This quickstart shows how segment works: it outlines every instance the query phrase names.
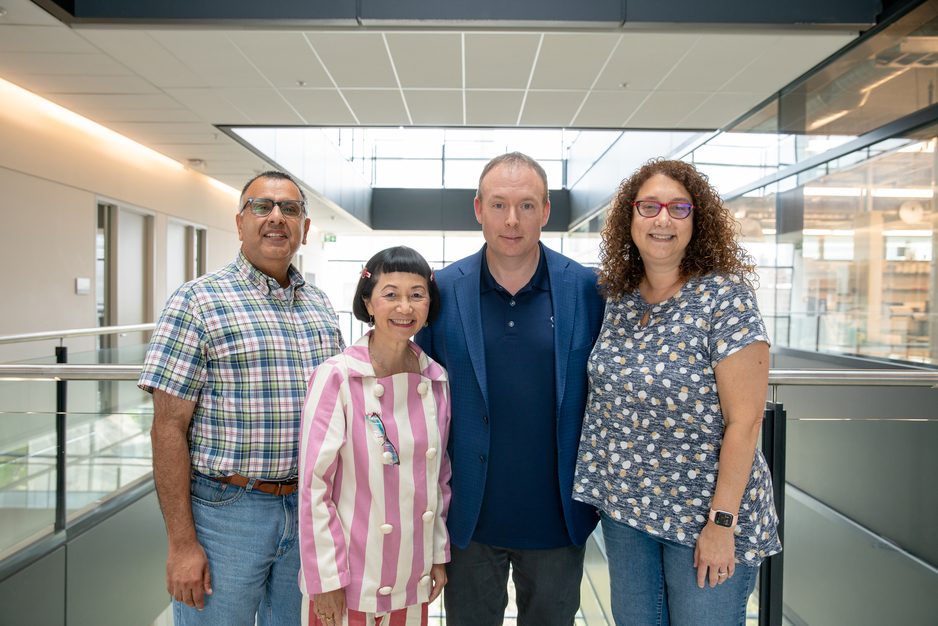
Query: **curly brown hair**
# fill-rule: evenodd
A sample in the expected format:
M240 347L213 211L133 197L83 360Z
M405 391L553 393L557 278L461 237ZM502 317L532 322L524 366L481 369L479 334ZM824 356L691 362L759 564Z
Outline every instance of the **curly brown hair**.
M755 265L754 260L736 240L737 226L735 220L723 203L716 189L710 185L708 177L697 170L694 165L682 161L659 158L648 161L630 177L622 181L611 203L603 230L600 251L601 268L599 282L605 296L618 299L638 288L646 272L638 249L631 237L635 198L643 184L654 175L661 174L682 184L691 195L695 207L692 213L693 232L680 265L681 278L687 279L716 271L724 274L737 275L752 287Z

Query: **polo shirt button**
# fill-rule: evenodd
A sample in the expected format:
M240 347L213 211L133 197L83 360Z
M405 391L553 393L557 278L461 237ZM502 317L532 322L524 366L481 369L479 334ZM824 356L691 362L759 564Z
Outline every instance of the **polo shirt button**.
M489 419L487 415L484 415L482 419L483 419L484 423L488 423L489 421Z
M392 591L392 587L388 586L384 586L386 587L382 587L378 590L379 594L384 595L390 595Z
M435 458L437 454L437 450L438 449L430 447L426 452L426 458L431 460Z
M484 463L485 461L485 457L481 455L479 457L480 461Z
M390 524L385 523L379 527L382 534L390 534L393 530L393 526Z
M515 324L514 321L509 321L508 325L510 326L508 327L514 327Z
M431 522L434 518L434 512L430 510L426 511L422 514L422 518L424 522Z
M377 397L381 397L383 396L385 391L384 386L380 384L376 384L374 387L374 395Z
M420 579L418 583L421 586L426 586L430 583L431 577L428 575L426 575L421 578Z
M510 306L515 306L516 304L517 303L513 300L510 301Z
M426 395L428 391L428 386L426 383L422 382L417 385L417 390L420 395Z

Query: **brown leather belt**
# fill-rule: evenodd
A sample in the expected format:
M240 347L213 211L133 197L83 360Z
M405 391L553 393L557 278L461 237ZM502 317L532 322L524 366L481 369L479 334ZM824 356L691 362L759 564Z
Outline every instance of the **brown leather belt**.
M298 481L295 479L291 481L267 481L255 480L253 489L265 493L277 496L288 495L294 492L298 487ZM249 484L251 479L241 475L235 474L227 476L209 476L199 473L199 475L220 482L246 488Z

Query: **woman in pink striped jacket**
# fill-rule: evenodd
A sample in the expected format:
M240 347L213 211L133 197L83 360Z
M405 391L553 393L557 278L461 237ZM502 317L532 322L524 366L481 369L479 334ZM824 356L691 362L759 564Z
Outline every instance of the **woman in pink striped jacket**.
M301 571L299 581L304 598L303 623L316 626L355 625L427 625L427 605L439 595L446 580L444 564L450 559L449 542L445 522L450 496L450 463L446 453L450 414L449 391L446 372L409 339L439 312L439 296L429 264L415 250L401 246L377 253L362 271L353 305L354 315L374 328L343 353L321 364L311 376L304 411L299 462Z

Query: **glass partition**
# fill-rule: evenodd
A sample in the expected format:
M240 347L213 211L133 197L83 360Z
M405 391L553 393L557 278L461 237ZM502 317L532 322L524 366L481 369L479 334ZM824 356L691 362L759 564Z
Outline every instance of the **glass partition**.
M69 516L82 513L152 472L152 456L149 433L153 418L152 405L147 403L131 411L119 413L91 413L69 412L66 419L66 511ZM55 520L56 504L56 413L41 411L15 413L0 411L0 554L39 533L50 532ZM96 382L69 382L69 390L87 386L93 387ZM54 390L55 384L50 382L36 382L31 384L49 386ZM19 385L24 383L7 382L3 385Z

